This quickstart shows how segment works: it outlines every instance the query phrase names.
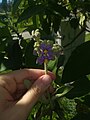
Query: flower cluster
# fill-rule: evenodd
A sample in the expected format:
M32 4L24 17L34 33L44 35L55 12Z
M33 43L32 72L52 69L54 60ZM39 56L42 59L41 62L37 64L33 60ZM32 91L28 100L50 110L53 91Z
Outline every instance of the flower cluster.
M38 29L34 31L32 31L32 36L35 41L33 54L38 56L37 61L37 63L42 64L42 63L46 63L51 60L52 60L56 59L54 58L57 57L60 55L62 48L61 50L61 46L56 43L52 43L54 42L50 40L41 40L40 37L40 33Z

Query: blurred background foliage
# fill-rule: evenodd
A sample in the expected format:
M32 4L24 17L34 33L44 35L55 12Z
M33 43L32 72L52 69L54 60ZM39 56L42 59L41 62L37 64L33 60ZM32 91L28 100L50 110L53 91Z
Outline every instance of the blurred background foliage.
M41 33L41 39L47 39L52 40L55 42L57 41L62 47L65 55L61 55L58 60L48 62L48 69L56 74L56 79L54 85L56 90L54 94L50 96L50 101L45 100L45 103L39 102L32 111L28 119L33 120L90 120L90 82L90 36L89 32L90 32L89 26L90 18L90 0L3 0L0 4L0 72L2 73L14 70L25 68L43 68L43 66L36 64L36 56L33 55L33 48L34 42L30 35L32 30L39 29ZM64 27L62 26L64 22ZM69 28L68 25L66 25L69 24Z

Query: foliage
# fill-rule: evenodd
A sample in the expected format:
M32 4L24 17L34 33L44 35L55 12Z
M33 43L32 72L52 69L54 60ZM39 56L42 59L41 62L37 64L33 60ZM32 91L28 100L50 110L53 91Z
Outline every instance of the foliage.
M88 0L14 0L8 4L7 0L2 0L2 11L0 14L0 66L0 70L1 72L9 70L14 70L23 68L27 67L28 68L43 68L43 66L41 65L37 65L36 62L37 57L33 55L33 49L34 41L30 38L26 39L22 36L22 32L27 31L31 34L31 31L37 29L37 28L40 30L42 39L47 39L52 40L54 43L57 36L57 31L60 29L61 21L64 20L68 19L72 28L76 29L78 25L80 28L81 26L81 32L88 31L86 24L90 17L90 1ZM44 99L44 104L43 102L39 102L35 107L30 115L28 119L33 120L53 120L81 120L79 119L85 120L89 120L90 106L89 99L90 101L90 78L86 75L90 75L90 41L86 41L86 42L78 46L72 53L69 59L65 65L64 64L65 56L61 55L58 60L48 62L48 69L56 74L56 79L53 85L56 89L55 93L50 95L50 100ZM75 41L80 34L73 40ZM68 45L64 46L61 46L64 48Z

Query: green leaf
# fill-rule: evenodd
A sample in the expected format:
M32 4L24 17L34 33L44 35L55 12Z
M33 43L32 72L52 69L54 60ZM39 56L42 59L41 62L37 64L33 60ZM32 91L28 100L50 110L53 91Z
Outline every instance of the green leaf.
M78 28L79 24L79 19L75 18L73 18L70 20L70 24L73 29L74 29Z
M33 51L34 47L33 48L34 42L32 39L27 45L26 47L25 54L25 66L28 67L34 67L36 62L36 56L33 55Z
M9 58L5 60L4 64L5 64L7 69L11 69L14 70L22 68L22 51L19 45L18 41L13 41L13 42L8 44L6 54L7 52L7 57Z
M6 46L6 43L10 43L8 42L12 41L12 37L10 32L7 26L4 26L0 28L0 47L1 45L0 49L3 49L3 46Z
M56 80L54 81L57 85L61 85L61 76L57 74L56 76ZM58 69L56 69L55 74L57 70Z
M6 46L6 41L3 41L3 39L0 39L0 52L5 54L5 50L7 45Z
M40 107L39 107L35 117L35 119L39 120L38 119L42 112L42 105L41 103Z
M89 94L85 96L83 96L85 97L81 99L84 100L84 104L88 106L89 108L90 106L90 94Z
M1 64L3 63L4 57L4 53L0 53L0 70L1 68Z
M90 6L89 8L90 4L90 1L88 0L87 0L83 1L83 3L81 4L81 8L85 11L90 12Z
M57 100L55 100L53 104L54 106L54 110L57 114L59 118L59 120L65 120L64 111L64 110Z
M70 120L90 120L90 112L89 114L87 113L85 114L78 114L73 118Z
M72 53L72 54L66 64L64 68L63 74L62 77L62 83L68 83L69 82L78 80L79 78L90 73L90 41L86 42L77 47Z
M63 66L65 58L65 56L64 55L60 55L58 59L57 68L58 69L62 66Z
M17 12L18 7L22 1L23 0L14 0L14 2L12 8L12 13L15 14L16 10Z
M2 27L0 27L0 38L10 38L11 40L11 35L9 30L8 27L4 26Z
M87 105L83 104L85 103L83 102L79 99L75 99L76 104L77 103L76 107L77 113L75 117L70 120L90 120L90 109Z
M32 68L41 68L42 66L41 64L40 66L37 64L36 63L37 56L33 55L34 46L33 48L34 44L34 41L32 40L27 44L26 48L25 53L24 59L25 57L25 67Z
M51 71L53 71L55 68L57 64L57 59L53 60L52 60L48 62L48 65L47 69Z
M73 87L73 86L68 85L64 85L60 87L57 91L55 97L57 97L58 98L63 96L69 92Z
M4 27L3 26L7 25L7 16L4 14L0 14L0 26ZM1 24L2 24L3 25L1 25Z
M29 18L42 12L45 10L45 6L43 5L34 5L36 6L31 6L25 9L24 11L20 16L17 22L19 23L20 22Z
M54 15L56 16L53 16L53 27L56 34L59 29L61 19L58 15Z
M48 18L46 18L42 20L42 27L44 32L48 35L50 34L50 26L51 26L48 21L49 21Z
M75 82L73 85L74 86L72 90L67 93L66 97L71 98L72 98L72 99L76 97L80 97L85 95L89 93L90 91L90 80L86 77L82 77L76 81Z
M70 11L66 9L67 8L63 6L58 4L53 1L50 1L49 4L50 11L51 10L55 13L61 16L61 17L65 17L69 16L70 12Z
M28 0L28 3L30 6L35 5L36 1L32 0Z

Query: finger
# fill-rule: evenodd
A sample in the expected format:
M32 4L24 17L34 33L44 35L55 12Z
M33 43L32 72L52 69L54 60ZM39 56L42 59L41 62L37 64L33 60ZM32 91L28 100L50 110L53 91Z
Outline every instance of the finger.
M12 94L12 96L14 100L18 100L26 93L27 89L24 85L25 84L18 84L17 87L17 91L16 89L15 93Z
M32 86L28 91L22 98L19 102L18 100L17 106L18 105L24 104L24 107L28 110L30 111L31 109L37 101L41 95L45 92L50 85L51 81L52 83L52 78L48 75L45 75L41 76L39 79L38 77L38 81L37 79Z
M45 71L40 69L24 69L20 70L17 70L13 72L10 74L9 73L9 77L13 77L11 78L13 79L18 83L22 83L25 79L34 80L38 79L39 77L45 74ZM55 76L52 72L48 72L48 73L51 77L52 79L56 77Z
M24 84L24 80L27 79L31 81L32 81L32 83L42 75L46 74L44 73L45 71L44 70L36 69L20 69L22 70L17 70L7 74L0 75L0 85L6 89L12 94L17 90L17 85L21 83L22 84ZM55 77L55 76L52 72L48 72L48 73L51 77L53 80Z
M53 94L55 92L55 88L51 85L51 87L50 85L48 89L49 93Z
M18 100L26 93L27 89L22 89L24 90L19 90L15 92L12 96L15 102L16 101Z

